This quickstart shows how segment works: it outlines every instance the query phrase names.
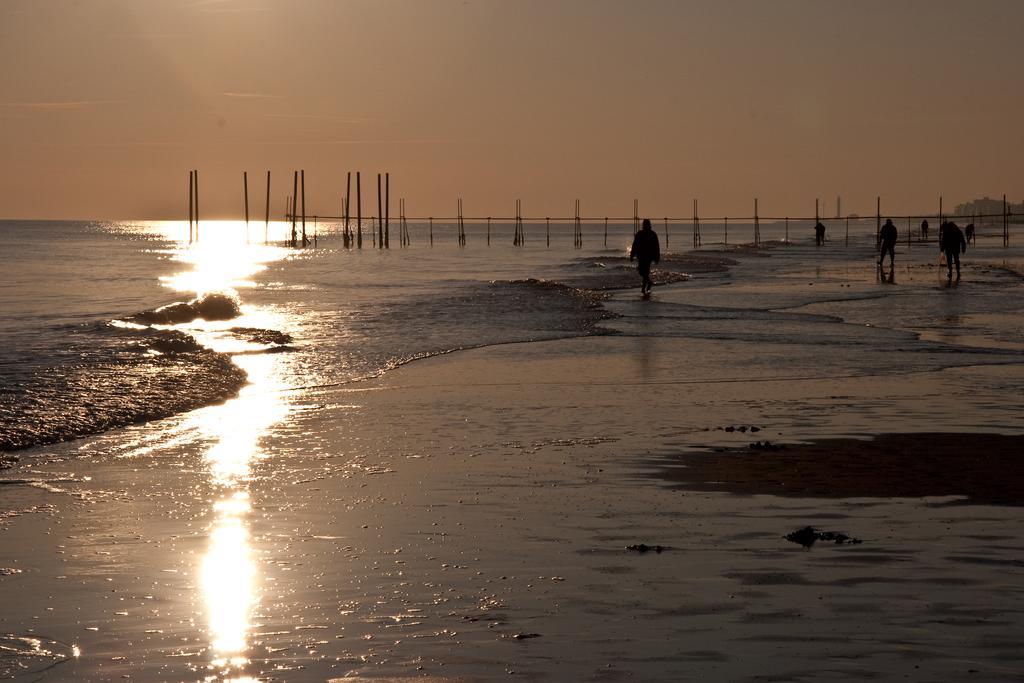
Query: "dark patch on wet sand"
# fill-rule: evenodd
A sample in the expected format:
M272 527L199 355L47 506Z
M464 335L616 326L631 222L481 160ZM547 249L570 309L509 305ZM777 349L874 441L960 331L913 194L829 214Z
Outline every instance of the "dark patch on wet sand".
M804 444L790 444L784 450L769 451L745 448L683 453L661 461L655 475L668 480L680 489L807 498L852 498L856 497L901 498L960 496L975 504L1024 505L1024 436L971 433L914 433L881 435L870 440L830 439Z

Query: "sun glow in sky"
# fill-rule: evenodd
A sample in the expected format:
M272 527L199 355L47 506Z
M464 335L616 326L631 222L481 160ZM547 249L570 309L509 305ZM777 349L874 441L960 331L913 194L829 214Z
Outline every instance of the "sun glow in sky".
M843 207L869 214L879 193L891 210L931 209L940 193L951 203L1003 191L1019 201L1016 170L1024 151L1021 125L1024 4L1016 0L801 1L797 0L158 0L3 0L0 11L0 215L15 218L183 218L187 212L188 169L200 168L204 217L238 219L242 212L241 172L248 169L253 212L262 212L265 170L273 170L271 209L280 217L294 168L306 169L309 214L339 214L346 171L391 172L393 197L406 197L410 215L450 215L460 195L468 214L510 212L517 197L533 215L570 215L576 197L589 215L629 215L633 197L655 215L685 214L694 196L709 213L738 215L758 196L766 213L806 212L816 198L843 196Z

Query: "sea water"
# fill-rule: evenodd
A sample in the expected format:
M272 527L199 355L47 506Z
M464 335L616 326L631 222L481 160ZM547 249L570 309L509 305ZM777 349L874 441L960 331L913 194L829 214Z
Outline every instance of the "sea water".
M848 245L845 235L820 248L813 246L810 225L773 223L760 227L768 250L749 249L754 226L732 223L728 246L723 224L703 225L705 258L674 261L668 254L693 248L691 226L657 225L665 254L659 283L702 278L703 286L662 287L651 302L611 293L637 286L626 258L633 226L584 225L584 247L573 248L570 226L527 225L525 247L513 247L510 225L468 225L467 246L458 246L454 224L410 225L411 246L400 248L396 227L389 249L379 249L371 226L364 227L363 249L344 248L338 223L306 224L316 248L288 249L289 225L209 220L190 242L187 222L3 222L0 226L4 246L0 272L0 450L19 449L79 437L179 413L228 399L251 381L241 359L249 355L286 353L284 386L292 388L356 381L418 358L485 345L595 334L655 335L805 345L810 351L772 358L772 373L800 375L841 367L850 374L1015 358L1021 349L1019 249L1002 250L990 234L964 258L976 262L965 285L949 289L934 244L902 245L897 269L880 275L874 267L874 225L859 224ZM842 290L852 278L892 285L855 293ZM753 371L757 356L736 360L737 376Z

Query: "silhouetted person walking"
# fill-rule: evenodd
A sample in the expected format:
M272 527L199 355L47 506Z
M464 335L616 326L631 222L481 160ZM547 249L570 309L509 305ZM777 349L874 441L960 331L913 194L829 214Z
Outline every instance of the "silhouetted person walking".
M651 263L657 264L660 260L660 244L657 234L653 231L650 219L643 219L642 229L635 235L630 254L630 260L637 259L638 263L638 271L642 279L641 289L643 295L650 292L652 287L650 276Z
M973 223L966 225L964 231L965 239L968 244L973 243L975 238L975 227Z
M815 233L816 245L821 246L825 243L825 234L826 228L820 221L814 226Z
M955 260L958 282L961 278L960 271L960 254L966 252L966 243L964 235L956 224L951 221L940 226L940 249L945 255L947 263L948 275L948 280L952 281L952 273L953 263Z
M921 225L921 236L925 241L928 237L929 231L929 224L927 219L923 219Z
M891 219L887 219L885 223L882 227L879 234L880 240L880 254L878 262L880 268L887 253L890 258L890 267L894 266L894 249L898 239L898 231Z

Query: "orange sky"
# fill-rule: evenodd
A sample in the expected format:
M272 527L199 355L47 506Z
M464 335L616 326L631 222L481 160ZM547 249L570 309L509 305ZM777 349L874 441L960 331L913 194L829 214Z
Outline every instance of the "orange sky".
M282 213L293 169L305 168L309 213L338 213L347 170L364 172L364 207L377 171L391 171L393 198L406 197L410 215L452 215L461 194L467 214L512 213L518 196L528 216L571 215L577 197L587 216L630 215L635 196L643 214L687 216L697 196L704 214L749 215L757 195L762 214L811 213L817 196L833 209L838 194L845 210L873 214L876 193L892 212L933 210L941 193L948 205L984 194L1024 198L1021 67L1024 63L1024 2L1009 0L792 1L784 0L631 1L584 0L0 0L0 216L12 218L185 218L189 168L200 168L204 218L240 216L242 172L249 170L254 213L261 212L266 169L274 171L272 210Z

